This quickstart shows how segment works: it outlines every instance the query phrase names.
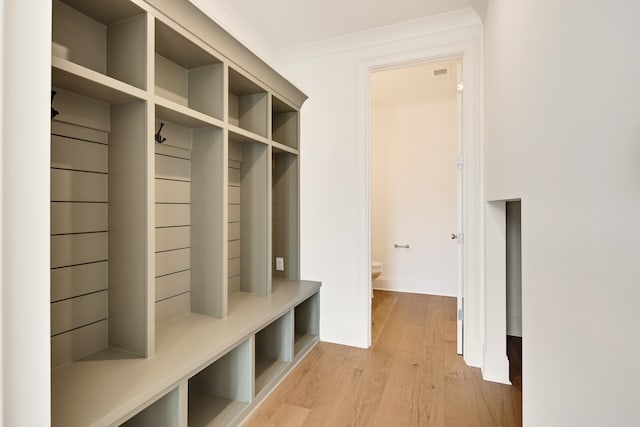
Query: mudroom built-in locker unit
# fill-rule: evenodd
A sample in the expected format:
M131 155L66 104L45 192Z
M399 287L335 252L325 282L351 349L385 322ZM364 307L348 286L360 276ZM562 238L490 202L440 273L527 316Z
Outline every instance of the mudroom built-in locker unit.
M306 97L186 0L53 0L52 25L51 214L51 362L53 426L196 426L235 425L241 421L319 340L319 282L300 280L299 233L299 110Z

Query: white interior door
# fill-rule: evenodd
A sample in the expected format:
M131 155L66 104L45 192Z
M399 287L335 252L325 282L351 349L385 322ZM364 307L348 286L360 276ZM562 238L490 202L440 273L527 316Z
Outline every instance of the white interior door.
M456 74L457 78L457 121L457 151L458 157L457 168L457 228L455 236L457 239L457 319L457 354L463 354L463 256L463 246L464 242L463 235L463 181L462 124L462 109L464 84L462 78L462 64L458 61Z

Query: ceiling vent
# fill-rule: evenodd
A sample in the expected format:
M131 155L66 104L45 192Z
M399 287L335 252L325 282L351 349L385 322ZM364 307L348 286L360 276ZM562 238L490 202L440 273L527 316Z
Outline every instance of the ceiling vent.
M449 69L447 68L440 68L438 69L434 69L433 72L433 76L435 80L448 80L449 78Z

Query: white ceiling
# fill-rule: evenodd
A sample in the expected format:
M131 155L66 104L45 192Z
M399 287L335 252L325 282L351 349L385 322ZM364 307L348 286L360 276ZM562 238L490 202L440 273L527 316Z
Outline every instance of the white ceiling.
M482 16L482 4L486 4L486 0L311 0L190 0L206 9L223 7L230 11L254 33L264 40L271 48L277 50L363 31L472 7Z

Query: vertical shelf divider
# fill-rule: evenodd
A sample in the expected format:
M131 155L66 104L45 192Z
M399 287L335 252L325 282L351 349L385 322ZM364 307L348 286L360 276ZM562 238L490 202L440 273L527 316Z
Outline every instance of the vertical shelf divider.
M267 157L268 161L267 174L267 250L266 258L267 262L267 276L266 291L267 295L272 295L272 281L274 266L272 262L273 256L274 239L273 218L273 205L274 201L273 186L273 170L274 166L273 159L273 146L269 143ZM270 91L266 93L266 101L267 105L266 114L266 135L267 139L271 140L272 130L272 124L270 119L272 108L272 96Z
M150 13L146 13L146 45L145 55L146 87L148 98L146 113L146 138L147 158L146 179L147 193L146 197L147 221L147 268L148 272L147 293L147 303L148 311L147 316L149 340L149 348L152 349L151 355L155 354L155 327L156 321L155 289L155 248L156 244L155 237L156 218L155 199L155 145L153 136L155 131L155 104L151 102L155 80L155 66L154 62L155 42L155 31L154 18Z
M222 266L223 282L222 281L223 310L222 314L225 318L229 313L229 297L230 293L228 276L229 278L228 260L229 256L228 249L229 227L229 195L228 187L229 181L228 177L229 159L229 137L228 126L223 127L223 136L224 152L222 168L225 175L224 181L224 185L221 190L223 207L224 211L223 216L224 220L223 225L226 229L225 234L223 257L222 261L224 265ZM229 98L229 67L227 62L223 62L222 67L222 119L225 124L228 124L229 110L228 100Z
M109 145L109 156L110 170L108 182L109 202L108 214L109 230L109 346L142 356L148 357L154 354L153 317L153 310L150 306L149 295L152 282L148 254L148 169L154 167L149 165L148 156L149 136L147 132L148 114L147 102L139 101L111 106L111 129Z
M188 394L188 379L184 378L180 383L179 388L179 418L178 427L188 427L188 401L189 403Z
M192 180L191 188L191 311L221 318L227 315L226 262L227 220L226 203L223 189L227 184L227 175L224 166L227 162L227 150L222 129L212 128L194 129L191 165Z
M229 123L229 103L230 91L229 86L230 88L229 73L229 66L227 62L223 62L223 72L222 76L223 82L223 103L222 110L223 114L222 118L225 123Z
M266 266L266 295L272 295L272 288L273 266L271 260L273 256L273 195L272 184L273 176L271 172L273 169L273 148L270 144L267 148L267 164L266 201L266 213L267 241L265 258ZM268 97L270 105L271 97Z

